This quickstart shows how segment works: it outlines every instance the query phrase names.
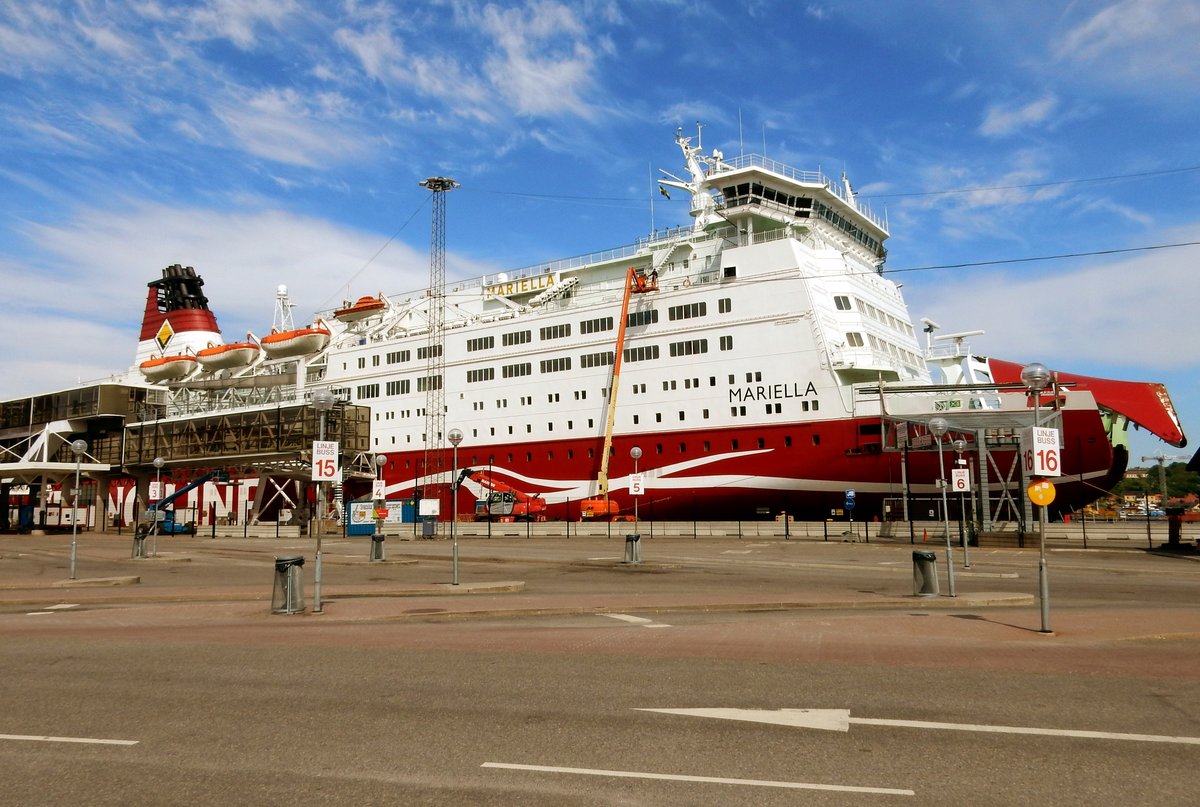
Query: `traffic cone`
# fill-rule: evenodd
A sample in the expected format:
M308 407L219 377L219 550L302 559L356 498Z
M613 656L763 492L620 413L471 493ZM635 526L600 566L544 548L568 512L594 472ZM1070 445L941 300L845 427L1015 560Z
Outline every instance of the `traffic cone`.
M923 542L928 542L928 532L926 527L924 530L923 528Z

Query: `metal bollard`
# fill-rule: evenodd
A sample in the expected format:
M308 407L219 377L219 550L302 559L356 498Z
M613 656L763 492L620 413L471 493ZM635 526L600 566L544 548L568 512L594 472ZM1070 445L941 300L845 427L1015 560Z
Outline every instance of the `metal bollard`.
M626 534L625 555L623 562L629 564L638 564L641 562L639 545L640 543L640 533Z
M146 534L142 533L135 529L133 536L132 552L131 559L145 559L146 555L145 542Z
M385 561L385 554L384 543L385 537L381 534L376 534L371 536L371 544L369 561Z
M275 581L272 599L272 614L286 614L299 613L305 611L302 570L305 561L303 556L275 557Z
M939 588L936 567L936 553L929 551L912 551L914 596L938 596Z

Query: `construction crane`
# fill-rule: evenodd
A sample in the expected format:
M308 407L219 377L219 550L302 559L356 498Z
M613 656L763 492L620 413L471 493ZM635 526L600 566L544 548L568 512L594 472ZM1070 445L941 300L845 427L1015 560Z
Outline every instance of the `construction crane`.
M655 272L648 276L631 266L626 273L623 298L619 321L611 382L609 392L601 465L598 475L596 493L593 497L583 500L581 504L581 518L611 519L619 513L619 507L608 498L609 481L608 470L614 428L618 390L630 301L631 295L657 291L657 276Z
M482 499L477 502L475 517L477 521L518 520L539 521L544 519L544 514L547 504L540 494L529 494L497 479L489 471L464 468L458 477L457 486L469 477L485 490Z
M1169 460L1172 461L1179 461L1187 458L1173 455L1166 455L1161 453L1153 456L1143 456L1140 461L1144 462L1155 461L1158 465L1161 499L1160 506L1165 509L1168 499L1165 470L1165 462Z

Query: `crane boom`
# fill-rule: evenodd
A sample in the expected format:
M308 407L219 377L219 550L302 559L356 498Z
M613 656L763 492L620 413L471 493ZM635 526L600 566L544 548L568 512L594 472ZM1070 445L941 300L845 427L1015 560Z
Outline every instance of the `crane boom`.
M624 284L623 297L618 326L612 375L609 391L604 434L604 441L595 497L585 502L597 503L607 497L609 486L608 468L612 447L619 383L628 318L628 313L632 295L657 290L657 282L656 273L647 278L634 267L630 267L627 271Z

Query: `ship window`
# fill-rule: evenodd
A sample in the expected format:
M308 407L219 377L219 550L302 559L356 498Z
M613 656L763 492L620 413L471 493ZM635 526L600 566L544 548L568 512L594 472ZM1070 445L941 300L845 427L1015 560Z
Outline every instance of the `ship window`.
M736 266L727 266L723 268L723 278L736 278L737 274Z
M531 424L526 424L526 428L527 434L532 432L532 428Z
M357 361L357 366L360 370L365 368L365 357L359 357Z
M662 414L660 413L656 413L655 415L655 419L657 423L661 423L662 421Z
M467 340L467 351L470 352L494 348L494 336L487 336Z
M596 332L613 330L614 322L613 317L609 316L580 322L580 330L581 334L588 334Z
M812 444L815 446L820 444L820 434L812 434Z
M429 346L417 347L417 359L426 359L432 357L438 357L443 355L443 347L439 344Z
M530 375L532 371L530 362L526 362L502 366L502 377L505 378L525 376Z
M812 402L812 410L816 411L817 410L819 409L819 401L815 400L813 401Z
M663 455L663 445L661 444L656 444L656 453L661 455L662 453Z
M849 332L846 334L849 345L853 347L861 347L865 344L861 333L855 332Z
M848 296L838 295L834 297L835 306L837 310L846 311L852 310L851 309L850 301Z
M555 359L542 360L540 363L540 373L551 373L571 370L571 357L560 357Z
M733 439L731 442L731 450L737 451L739 447L739 443L737 439Z
M761 437L757 437L757 446L760 450L765 448L765 439Z
M710 451L710 442L706 440L707 441L703 441L703 449L706 453Z
M724 351L733 350L733 340L732 336L722 336L720 339L720 350Z
M802 411L808 412L810 408L810 401L802 401L801 403L802 407Z
M685 412L683 411L679 411L678 413L678 417L680 421L684 421L685 419Z
M647 360L655 360L659 358L659 345L649 345L632 348L626 348L623 353L624 361L629 363Z
M686 443L681 442L679 445L679 453L681 454L686 453Z
M531 340L531 330L525 330L523 331L516 331L502 334L502 346L506 347L511 346L529 343Z
M587 453L588 458L592 458L594 455L594 449L592 448L588 448Z
M719 313L729 313L731 310L731 298L719 298L718 303Z
M551 393L547 395L549 403L555 403L559 402L560 398L560 393Z
M580 364L583 369L594 367L612 365L614 358L614 351L607 351L580 355Z
M704 316L706 315L706 302L697 302L694 303L672 306L668 310L669 320L673 321Z
M475 383L494 379L494 368L489 367L473 370L467 370L467 383Z
M792 447L792 440L791 436L784 436L784 443L785 447Z
M442 389L442 376L438 375L430 376L418 377L417 382L417 392Z
M380 356L376 354L372 356L372 366L380 366Z
M574 455L574 454L572 449L568 449L567 452L567 456L568 460L569 460L573 459Z
M532 461L532 453L527 451L526 456L526 461L527 463Z
M708 409L703 409L702 412L702 417L707 420L710 416L709 411Z
M640 420L639 415L635 414L633 416L633 423L634 425L638 425Z
M646 310L632 312L627 315L627 327L633 327L650 324L656 324L659 320L658 309L648 309Z
M746 382L761 382L762 378L761 370L755 372L746 374Z
M698 339L672 343L669 346L670 356L674 357L692 355L707 353L707 339Z
M540 330L540 338L542 341L569 337L571 334L571 327L569 323L543 327Z

